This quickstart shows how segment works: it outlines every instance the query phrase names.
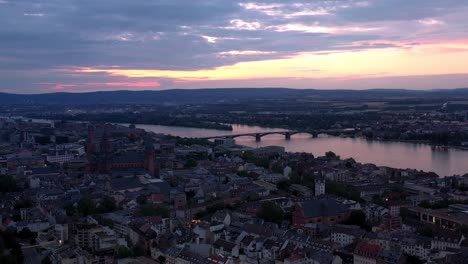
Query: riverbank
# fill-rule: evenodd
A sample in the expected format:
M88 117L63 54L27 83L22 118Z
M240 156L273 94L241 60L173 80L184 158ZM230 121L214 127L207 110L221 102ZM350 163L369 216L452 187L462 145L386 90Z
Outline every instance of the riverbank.
M131 118L117 115L113 115L110 117L107 115L85 115L87 116L81 115L72 116L68 115L54 115L50 116L36 115L26 115L25 118L34 119L40 119L58 121L100 122L117 123L139 124L146 125L155 125L172 126L192 128L211 129L227 131L232 131L232 126L224 124L212 122L199 122L186 117L182 118L156 118L152 119L138 118Z
M262 137L261 142L256 142L254 137L250 136L236 138L236 143L254 148L274 145L284 147L287 152L301 152L310 153L316 156L323 156L327 151L331 151L344 158L353 158L357 161L363 163L371 163L382 166L405 169L407 168L434 172L441 176L462 175L468 172L468 151L454 148L449 148L443 151L428 144L401 142L368 140L358 137L335 137L331 136L312 138L310 135L299 134L292 136L291 140L285 140L284 135L270 135ZM136 125L136 127L151 132L189 138L199 138L226 135L247 134L279 130L263 127L232 124L233 131L227 131L211 129L167 126L155 125Z
M412 140L392 139L375 139L363 137L360 137L369 141L384 142L396 142L414 144L420 144L429 145L429 146L443 150L454 149L466 151L468 151L468 146L452 145L439 145L427 140Z

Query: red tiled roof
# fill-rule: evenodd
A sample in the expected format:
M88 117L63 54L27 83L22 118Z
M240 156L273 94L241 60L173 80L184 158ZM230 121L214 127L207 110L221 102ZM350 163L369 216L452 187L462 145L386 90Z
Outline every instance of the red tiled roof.
M381 247L377 245L371 244L364 242L359 242L357 245L355 250L354 253L361 256L370 257L374 257L374 258L378 256L381 250Z

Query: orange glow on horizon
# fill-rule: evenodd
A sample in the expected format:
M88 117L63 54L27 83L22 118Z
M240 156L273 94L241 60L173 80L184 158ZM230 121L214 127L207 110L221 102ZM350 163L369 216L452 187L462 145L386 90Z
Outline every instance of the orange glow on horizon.
M152 70L113 68L79 68L70 71L81 73L105 73L115 76L123 76L131 78L169 78L184 82L255 79L270 78L298 78L302 79L313 78L331 78L340 79L370 77L415 76L453 74L461 74L468 73L468 40L447 42L436 42L396 47L376 49L346 50L337 50L299 53L291 57L287 58L258 61L240 62L234 65L222 66L211 69L205 69L189 71L165 70Z
M145 82L140 81L138 82L89 82L72 84L52 83L36 83L42 86L47 86L51 88L52 90L57 91L73 88L78 87L100 87L104 86L111 87L117 87L140 88L156 88L161 86L162 85L158 82L151 81Z

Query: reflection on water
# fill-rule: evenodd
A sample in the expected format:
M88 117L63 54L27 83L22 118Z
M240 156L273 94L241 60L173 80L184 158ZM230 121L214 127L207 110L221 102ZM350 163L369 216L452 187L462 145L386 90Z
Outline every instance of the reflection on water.
M210 137L226 135L252 133L270 131L284 131L284 129L272 129L256 126L236 125L232 125L233 130L217 130L213 129L193 128L182 127L172 126L150 125L136 125L136 127L157 133L168 134L175 136L186 137Z
M262 142L256 142L255 138L247 136L236 138L236 142L239 144L255 147L274 145L284 146L287 151L296 152L306 152L311 153L317 156L322 155L328 151L332 151L344 158L353 158L358 161L364 163L374 163L378 165L387 166L398 168L410 168L428 171L432 171L442 176L468 173L468 151L453 149L444 150L442 149L434 149L430 146L425 144L417 144L397 142L391 142L369 141L359 138L346 138L321 136L318 138L313 138L307 134L295 134L289 142L281 135L270 135L262 137ZM184 137L208 137L222 135L250 133L272 131L280 131L284 129L265 128L256 126L233 125L233 131L222 131L210 129L205 129L148 125L138 125L137 127L150 131Z
M331 150L343 158L353 158L359 162L368 163L398 168L411 168L434 172L441 176L468 173L468 151L453 149L444 150L432 149L430 145L395 142L390 142L368 141L364 139L356 138L325 137L313 138L305 136L295 136L289 141L284 140L284 138L276 135L273 135L262 138L262 142L257 142L253 139L243 138L236 141L240 144L255 147L271 145L280 145L285 147L287 151L298 152L307 152L312 153L317 156Z
M328 151L332 151L344 158L354 158L356 161L364 163L373 163L378 165L399 168L409 168L427 171L432 171L441 176L445 176L468 173L468 151L453 149L446 149L434 148L425 144L419 144L396 142L369 141L359 138L352 138L330 137L321 135L317 138L313 138L307 134L297 134L292 136L291 140L285 140L283 135L273 135L263 136L261 142L256 142L254 137L247 136L235 138L238 144L245 145L252 147L258 147L272 145L284 146L286 151L295 152L306 152L314 154L316 156L323 155ZM225 131L221 130L166 126L154 125L137 125L137 127L153 132L183 137L210 137L223 135L238 134L273 131L283 131L284 129L265 128L257 126L233 125L233 131ZM51 122L47 120L36 120L35 118L34 122Z

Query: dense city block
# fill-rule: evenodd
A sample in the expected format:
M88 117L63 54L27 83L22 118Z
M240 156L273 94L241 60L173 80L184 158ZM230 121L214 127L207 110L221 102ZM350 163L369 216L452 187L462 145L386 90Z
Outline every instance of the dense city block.
M149 132L138 128L101 122L44 121L36 122L22 118L4 118L0 120L1 143L0 148L1 233L2 263L193 263L449 263L464 263L468 246L468 175L455 175L442 178L433 173L409 169L399 169L356 162L353 158L343 159L331 151L316 157L307 153L290 153L280 146L253 148L238 145L232 140L214 140L181 138ZM442 112L433 116L449 115Z

